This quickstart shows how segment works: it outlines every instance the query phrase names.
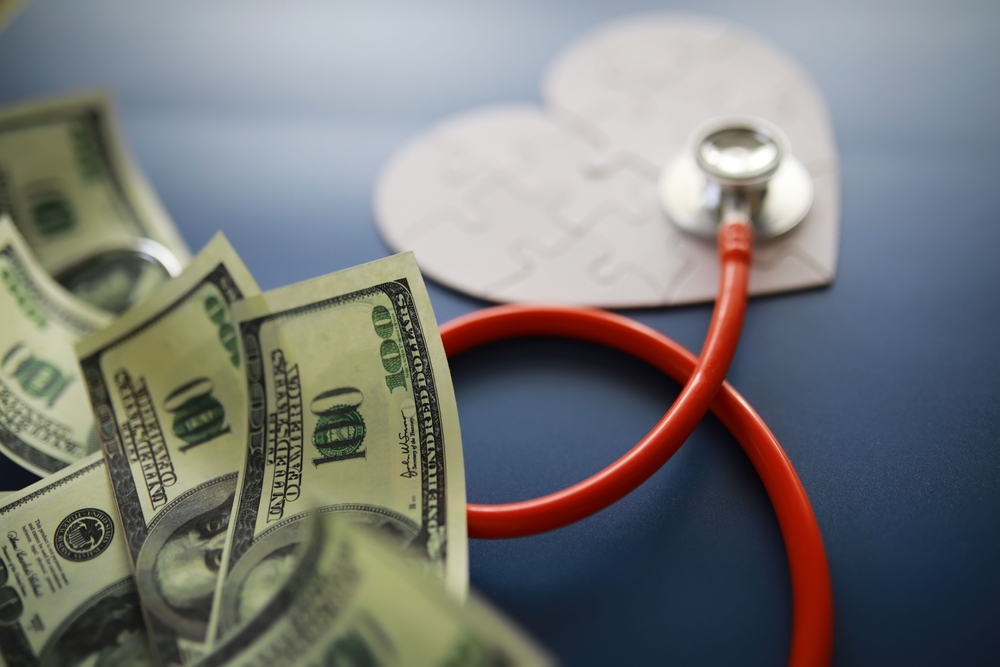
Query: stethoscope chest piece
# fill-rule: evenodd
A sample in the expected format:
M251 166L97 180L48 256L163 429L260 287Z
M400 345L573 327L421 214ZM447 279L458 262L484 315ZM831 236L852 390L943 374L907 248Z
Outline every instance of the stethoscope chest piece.
M787 151L787 142L777 129L762 121L755 119L712 123L695 133L691 148L673 160L663 172L659 185L660 202L671 221L685 231L706 238L714 238L721 222L731 216L750 218L757 239L772 238L790 231L807 215L813 200L813 188L810 175L801 162Z

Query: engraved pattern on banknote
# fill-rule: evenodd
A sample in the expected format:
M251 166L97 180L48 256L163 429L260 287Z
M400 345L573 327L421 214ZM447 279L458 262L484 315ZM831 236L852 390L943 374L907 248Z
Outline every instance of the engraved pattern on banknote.
M13 433L4 428L0 428L0 441L6 448L29 464L51 473L62 469L69 465L42 452L24 442ZM5 405L10 400L20 403L1 381L0 383L0 405Z
M115 494L133 561L137 558L148 532L129 462L124 453L124 439L119 429L111 399L100 369L100 359L103 351L99 351L80 361L89 390L102 446L104 450L115 489ZM230 303L242 298L242 293L223 264L219 264L210 274L156 316L121 338L108 344L105 350L124 343L167 316L206 284L213 283Z
M435 380L425 338L407 282L401 279L273 314L242 323L240 333L247 351L247 373L249 405L248 416L248 452L234 525L229 562L230 569L255 542L254 530L265 477L265 456L267 391L262 370L252 374L250 359L253 349L259 357L262 348L259 336L261 326L266 322L299 317L313 311L331 308L354 301L360 301L377 294L387 295L395 310L397 322L410 321L411 329L402 333L412 337L411 344L404 347L411 379L422 373L426 377L429 427L419 431L420 458L423 471L427 471L432 458L436 468L436 489L430 489L430 474L422 476L422 524L413 544L427 550L429 546L430 528L434 522L442 529L443 538L438 553L427 553L430 558L447 557L446 471L444 455L445 445ZM416 369L421 362L424 368Z
M91 459L74 464L71 469L36 484L31 492L0 507L0 515L5 517L6 542L16 551L39 548L47 554L48 572L56 575L50 579L43 568L41 572L48 584L43 590L34 590L33 576L18 555L16 562L25 581L15 584L31 586L33 594L22 599L15 594L5 596L5 609L0 627L0 650L3 664L24 666L84 664L96 657L98 662L122 648L132 648L143 654L146 639L124 551L108 547L116 532L111 510L113 505L104 469L105 461L96 454ZM76 559L64 569L57 556L61 529L53 525L73 523L72 517L81 515L98 516L105 522L97 553L90 558ZM131 591L131 602L124 611L112 598L99 603L124 584L126 598ZM94 507L80 509L76 500L93 503ZM83 570L69 568L87 567L88 562L100 563ZM108 630L117 625L115 632L98 632L102 628ZM55 626L46 629L44 618ZM77 536L86 539L89 535L85 531ZM80 591L87 597L76 597Z
M81 604L56 627L39 653L41 665L48 665L73 663L81 658L81 653L91 653L104 642L109 643L117 641L119 637L126 634L136 635L145 642L145 636L139 603L132 576L127 576L96 592ZM100 633L95 636L94 629L106 629ZM116 632L107 632L113 628Z
M102 466L106 463L102 460L98 460L93 463L57 481L50 483L43 488L33 493L18 499L8 504L0 505L0 516L1 516L46 494L86 474L96 467Z

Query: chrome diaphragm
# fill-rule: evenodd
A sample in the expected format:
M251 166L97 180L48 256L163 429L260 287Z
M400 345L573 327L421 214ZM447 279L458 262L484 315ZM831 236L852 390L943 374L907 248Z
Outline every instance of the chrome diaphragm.
M672 161L663 171L659 186L661 204L671 221L685 231L707 238L715 238L720 223L731 218L748 218L760 240L786 233L800 223L810 209L813 199L813 188L810 175L800 161L787 151L788 142L777 129L756 118L713 122L696 132L689 149Z

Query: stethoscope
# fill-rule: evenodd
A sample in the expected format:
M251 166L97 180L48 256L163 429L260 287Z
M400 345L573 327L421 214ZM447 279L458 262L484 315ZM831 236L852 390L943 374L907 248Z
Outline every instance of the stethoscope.
M652 475L678 450L710 408L738 440L759 474L775 510L788 554L793 598L793 624L789 666L802 667L830 664L833 636L833 602L828 566L820 531L805 490L784 450L759 416L725 379L739 340L748 297L748 281L754 241L785 234L803 220L812 203L813 189L807 170L787 149L787 142L776 128L755 118L711 123L697 131L689 149L664 169L659 188L661 203L671 221L687 232L716 239L720 261L720 287L705 343L699 357L661 333L627 318L601 310L555 305L509 305L480 310L442 325L440 334L449 357L489 342L518 337L539 336L573 338L609 346L642 359L684 385L679 397L655 427L625 455L593 476L560 491L534 499L499 505L467 505L469 537L510 538L542 533L579 521L624 497Z

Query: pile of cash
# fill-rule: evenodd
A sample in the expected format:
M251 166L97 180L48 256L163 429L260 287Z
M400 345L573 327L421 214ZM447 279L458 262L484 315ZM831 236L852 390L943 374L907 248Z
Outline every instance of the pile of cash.
M446 358L424 283L411 254L388 258L264 294L221 233L192 259L178 231L124 148L107 97L90 95L28 105L0 112L0 452L43 479L0 499L0 656L6 665L402 665L483 666L551 664L549 656L469 591L463 460L457 410Z

